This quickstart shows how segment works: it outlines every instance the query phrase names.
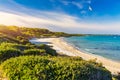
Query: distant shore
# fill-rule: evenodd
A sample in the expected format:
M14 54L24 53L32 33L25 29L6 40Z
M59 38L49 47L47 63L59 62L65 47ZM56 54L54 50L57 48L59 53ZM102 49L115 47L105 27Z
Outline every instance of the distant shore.
M120 72L120 63L115 61L110 60L100 56L92 54L88 54L77 49L67 43L67 42L60 38L43 38L39 39L35 39L31 40L31 42L35 43L33 42L38 43L47 43L45 44L53 46L53 50L54 48L58 53L69 56L77 56L81 57L86 60L95 59L97 59L97 62L99 62L103 64L109 71L111 71L112 74L116 74L116 73Z

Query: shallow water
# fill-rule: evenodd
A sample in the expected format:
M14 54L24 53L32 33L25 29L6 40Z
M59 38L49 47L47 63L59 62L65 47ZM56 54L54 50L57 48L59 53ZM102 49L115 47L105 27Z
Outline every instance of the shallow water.
M81 50L85 51L86 52L102 56L106 58L118 61L120 61L120 36L116 35L104 36L99 36L95 35L97 36L83 36L79 37L77 36L64 38L64 40L71 44L72 45L80 49Z

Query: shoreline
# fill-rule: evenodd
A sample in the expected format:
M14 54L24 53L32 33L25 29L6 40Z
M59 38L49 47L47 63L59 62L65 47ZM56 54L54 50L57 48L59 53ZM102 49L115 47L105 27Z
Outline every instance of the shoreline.
M30 42L34 43L35 42L42 43L46 43L48 45L53 46L53 50L54 48L58 53L69 56L78 56L83 58L84 60L97 59L96 61L103 64L103 66L104 66L113 74L118 74L116 73L120 72L120 63L116 61L111 60L98 55L93 54L91 53L92 54L85 52L84 52L76 48L68 43L64 40L60 38L42 38L38 39L35 39L34 41L34 39Z

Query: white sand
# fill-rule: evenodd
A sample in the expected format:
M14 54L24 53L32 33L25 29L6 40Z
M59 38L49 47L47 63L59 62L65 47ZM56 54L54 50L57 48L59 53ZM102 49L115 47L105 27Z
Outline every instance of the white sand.
M48 42L48 46L49 45L53 46L53 50L54 49L58 52L65 55L72 56L79 56L86 60L95 59L97 59L97 62L101 62L109 71L111 71L112 74L117 74L115 73L120 72L120 63L118 62L113 61L100 56L96 55L83 52L79 50L78 50L72 46L70 45L66 42L60 38L40 38L42 39L31 40L31 42L42 42L40 43Z

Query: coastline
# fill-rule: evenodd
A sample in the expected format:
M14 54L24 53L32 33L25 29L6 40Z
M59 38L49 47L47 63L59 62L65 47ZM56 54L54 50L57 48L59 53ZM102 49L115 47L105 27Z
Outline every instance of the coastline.
M93 54L89 54L80 50L79 50L62 39L60 38L39 38L41 39L36 39L32 41L35 42L46 43L48 45L53 46L53 50L54 48L58 53L69 56L78 56L83 58L84 60L97 59L97 62L104 64L102 65L104 66L110 71L111 71L112 74L118 74L116 73L120 72L120 63L116 61L113 61L111 60L98 55Z

